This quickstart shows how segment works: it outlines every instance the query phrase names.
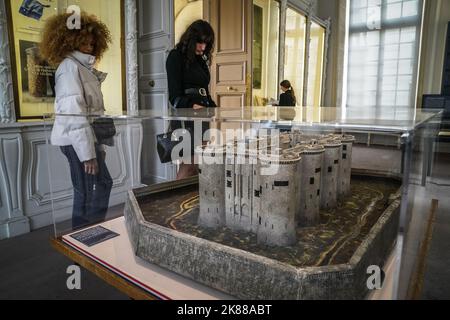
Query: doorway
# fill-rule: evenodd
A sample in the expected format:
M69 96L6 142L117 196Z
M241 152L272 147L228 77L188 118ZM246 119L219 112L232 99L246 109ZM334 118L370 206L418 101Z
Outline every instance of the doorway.
M197 20L204 19L204 0L174 0L174 45L178 43L182 35L193 22Z

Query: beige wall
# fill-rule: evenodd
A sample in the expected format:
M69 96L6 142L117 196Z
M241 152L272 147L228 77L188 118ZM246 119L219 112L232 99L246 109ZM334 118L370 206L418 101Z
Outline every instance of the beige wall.
M80 6L82 10L95 15L108 26L112 36L113 42L109 49L100 62L97 67L101 71L108 73L108 77L102 85L102 89L106 111L110 115L121 115L123 108L122 91L121 34L121 15L120 0L69 0L67 4L76 4Z
M418 106L422 107L422 94L440 94L441 90L445 45L445 41L447 30L447 26L450 19L450 0L428 0L426 6L424 26L424 31L420 72L418 98Z
M186 0L175 0L174 4L175 18L175 45L179 42L182 35L193 22L200 19L203 19L203 1L199 1L189 2Z

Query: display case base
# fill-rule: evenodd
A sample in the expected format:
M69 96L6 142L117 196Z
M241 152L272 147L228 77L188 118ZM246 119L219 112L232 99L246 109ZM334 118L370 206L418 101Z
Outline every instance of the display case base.
M125 212L126 221L135 254L143 259L241 299L364 299L368 293L367 280L369 276L367 272L369 266L383 266L395 242L398 226L400 201L399 182L395 178L355 175L352 179L352 195L342 200L338 208L321 212L320 224L310 228L297 228L297 244L290 247L271 247L258 245L255 234L234 232L226 228L211 230L197 226L199 212L198 201L198 180L195 178L138 189L129 192Z

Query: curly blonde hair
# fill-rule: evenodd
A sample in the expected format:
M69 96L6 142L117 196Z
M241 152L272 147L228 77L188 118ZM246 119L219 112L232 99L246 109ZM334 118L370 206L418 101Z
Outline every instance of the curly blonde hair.
M93 54L99 61L103 56L112 42L111 34L106 25L95 16L82 11L81 16L81 29L70 30L67 26L67 22L72 14L66 13L56 15L50 18L45 25L39 51L42 58L46 60L52 65L57 66L72 52L79 49L86 41L88 37L93 36L95 43Z

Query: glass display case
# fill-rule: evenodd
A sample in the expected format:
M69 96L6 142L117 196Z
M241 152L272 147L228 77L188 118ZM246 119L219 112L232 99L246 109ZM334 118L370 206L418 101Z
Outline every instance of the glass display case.
M329 108L297 108L251 107L197 110L182 109L160 112L152 110L114 116L67 115L61 114L48 116L46 123L47 145L48 173L56 239L161 299L205 298L230 299L406 299L413 286L421 242L427 227L427 213L433 204L417 206L415 196L427 179L432 158L427 144L436 133L434 123L439 121L440 112L423 110L397 109L378 118L363 116L358 110Z

